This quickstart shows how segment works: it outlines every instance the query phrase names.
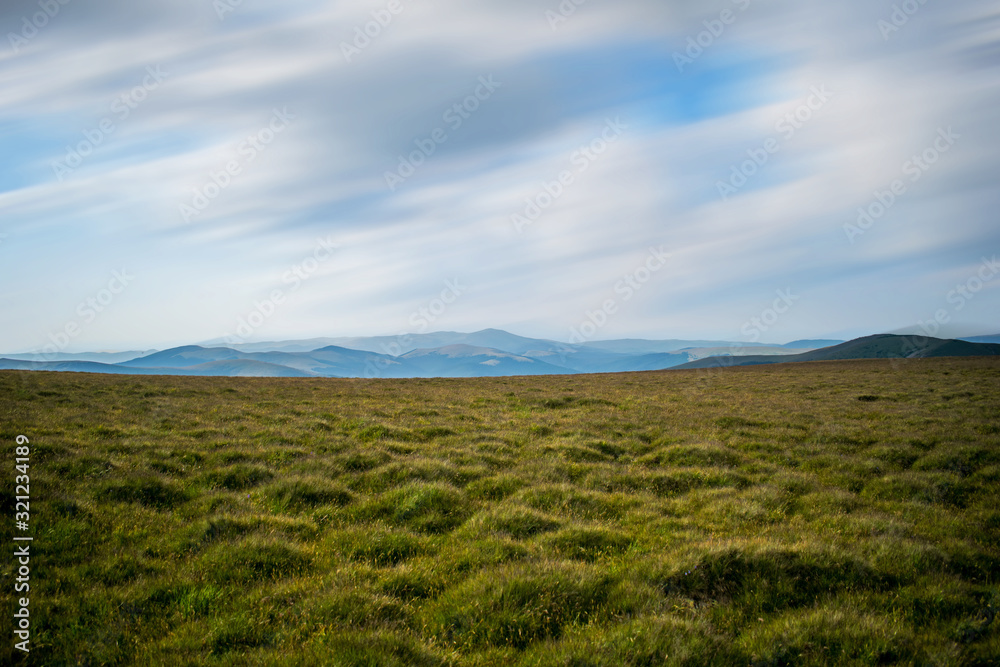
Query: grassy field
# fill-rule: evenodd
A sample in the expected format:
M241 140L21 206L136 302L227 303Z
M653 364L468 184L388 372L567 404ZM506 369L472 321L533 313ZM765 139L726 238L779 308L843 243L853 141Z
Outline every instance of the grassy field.
M8 462L3 488L5 542L10 545L14 511L14 438L21 433L31 440L31 660L38 665L573 665L998 664L1000 655L1000 360L996 359L937 359L906 362L846 362L596 376L394 381L141 377L0 372L0 436ZM8 545L2 564L10 620L14 562ZM19 661L7 632L4 663Z

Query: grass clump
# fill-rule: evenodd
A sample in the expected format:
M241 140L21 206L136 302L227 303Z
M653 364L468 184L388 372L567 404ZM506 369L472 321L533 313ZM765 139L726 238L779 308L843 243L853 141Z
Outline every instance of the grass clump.
M320 623L349 628L363 628L367 627L384 628L405 624L409 617L409 612L405 605L397 599L383 593L357 588L342 590L333 590L323 594L310 610L310 614Z
M640 463L651 468L662 467L722 467L733 468L738 466L746 459L737 452L726 449L722 447L706 445L693 446L673 445L656 450L639 458Z
M495 477L487 477L471 482L466 488L466 492L470 498L491 501L503 500L516 492L524 486L524 482L510 475L503 475Z
M328 664L344 667L445 667L446 662L411 637L399 632L371 630L360 632L347 630L339 632L316 640L305 650L307 656L311 654L318 660L329 660ZM303 664L321 664L306 659Z
M401 567L393 570L380 579L379 587L382 592L405 601L421 600L435 597L447 587L448 583L444 576L424 569L418 569L411 567Z
M894 623L852 610L822 608L782 615L741 639L740 647L755 664L778 665L814 665L845 664L868 665L903 664L911 662L914 656L911 638L907 632Z
M443 484L411 483L399 489L385 493L371 501L359 510L359 514L368 518L384 520L425 533L442 533L449 532L463 523L469 514L469 508L462 494L452 487Z
M133 503L160 510L172 509L184 502L187 498L187 493L175 484L167 483L156 477L147 477L143 478L133 478L107 483L100 487L97 494L97 499L118 502Z
M952 473L934 472L921 474L909 473L896 473L872 480L864 488L863 495L874 499L905 502L907 501L930 504L942 504L963 507L967 505L972 488L969 484L964 483L959 475Z
M232 544L221 544L210 551L202 560L206 575L210 580L220 584L244 585L265 583L270 580L299 576L309 571L312 565L312 558L301 549L285 542L278 542L251 538Z
M429 606L426 621L430 633L441 642L458 647L477 647L490 646L523 649L535 641L560 637L564 629L571 624L585 624L601 610L607 602L612 583L609 578L582 566L557 565L545 567L515 566L494 572L477 575L443 595Z
M515 505L503 505L473 518L469 523L470 529L477 532L485 532L492 535L512 538L516 540L522 540L530 538L538 534L555 530L561 526L560 522L544 514Z
M317 526L312 522L288 517L258 516L222 516L210 518L206 523L202 535L202 542L229 541L253 534L300 539L314 537L317 532Z
M814 552L783 549L751 550L732 547L700 555L696 560L677 565L663 580L663 590L668 595L677 595L700 602L725 602L745 608L750 613L764 613L810 605L825 596L847 591L884 589L893 582L891 576L874 570L865 563L829 552Z
M571 485L536 485L522 492L518 497L521 501L531 507L557 515L570 516L587 519L619 518L631 502L623 495L597 493L579 490Z
M384 567L396 565L427 552L426 543L418 537L406 532L374 529L362 531L348 531L337 536L335 540L337 551L345 558L351 561L365 563L377 567Z
M621 553L630 547L633 540L627 535L621 532L602 528L569 528L553 535L548 541L554 551L568 558L592 562L607 556L613 556Z
M240 613L225 619L216 625L211 631L206 641L211 655L221 655L233 652L239 652L272 644L274 640L274 633L265 622L248 614Z
M346 506L354 499L354 494L334 483L321 478L305 478L277 482L263 490L275 512L298 512L324 505Z
M262 483L269 481L273 478L273 473L263 467L237 464L228 468L211 472L206 475L206 482L212 488L220 488L232 491L240 491L258 486Z

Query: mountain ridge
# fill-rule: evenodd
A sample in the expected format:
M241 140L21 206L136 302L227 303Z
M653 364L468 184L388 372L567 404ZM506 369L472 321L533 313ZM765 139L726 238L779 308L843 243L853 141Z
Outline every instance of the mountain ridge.
M333 378L484 377L651 371L842 359L901 358L1000 354L1000 345L959 340L880 334L842 342L826 340L795 340L783 346L706 341L624 339L571 345L540 339L525 338L494 328L468 334L453 332L361 339L365 347L388 347L399 354L388 354L330 344L330 340L349 341L353 339L322 338L240 346L251 350L219 346L187 345L149 353L114 363L90 360L85 352L79 360L58 359L42 361L0 357L0 369L147 375L151 374L247 377L328 377ZM314 344L325 344L312 350L288 351ZM406 349L420 343L443 343L447 344ZM816 348L810 346L831 341L833 345ZM403 341L389 347L386 340ZM488 342L505 347L501 348L480 344Z

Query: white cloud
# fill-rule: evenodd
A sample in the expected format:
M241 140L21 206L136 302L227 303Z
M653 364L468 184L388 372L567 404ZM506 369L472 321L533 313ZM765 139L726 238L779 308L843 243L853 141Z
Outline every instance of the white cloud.
M1000 96L994 62L1000 39L996 9L987 1L927 5L887 41L876 26L893 3L809 3L755 0L685 73L678 73L670 56L732 1L587 3L553 31L544 13L559 3L504 2L405 3L405 9L350 63L339 47L385 3L296 2L280 7L248 0L224 20L189 3L73 5L21 53L0 55L0 121L31 129L1 145L14 164L0 170L0 281L7 287L0 324L0 350L31 348L111 270L129 258L143 274L133 291L80 336L79 345L141 347L216 338L262 296L317 236L334 235L344 250L289 301L264 329L284 336L395 333L446 278L463 277L475 285L441 321L450 328L515 327L522 333L561 338L653 244L671 248L672 264L601 335L735 337L745 316L777 288L794 287L810 297L780 324L788 338L902 327L936 305L927 288L997 246L995 175L1000 146L994 115ZM141 81L146 65L161 65L170 75L65 182L57 183L49 165L107 114L114 99ZM856 244L849 244L842 227L897 177L909 157L933 144L938 128L952 126L963 136ZM384 172L443 122L442 113L473 91L479 76L494 74L503 84L395 194L385 187ZM177 210L237 153L239 142L264 126L274 108L289 107L297 119L189 225ZM563 170L573 170L572 151L599 134L606 117L620 115L631 127L520 235L509 220ZM775 124L821 84L835 93L728 202L720 201L715 183L776 133ZM993 289L974 304L981 315L1000 304ZM9 6L0 15L6 25L18 24L25 8Z

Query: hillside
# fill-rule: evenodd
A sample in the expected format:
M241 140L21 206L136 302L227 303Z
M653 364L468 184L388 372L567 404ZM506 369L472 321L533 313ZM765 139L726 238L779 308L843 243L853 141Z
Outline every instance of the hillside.
M739 357L721 356L709 357L677 366L677 369L709 368L723 366L744 366L779 363L860 359L903 359L945 357L992 356L1000 354L1000 345L921 337L883 334L858 339L837 345L794 355L780 356L749 355Z

